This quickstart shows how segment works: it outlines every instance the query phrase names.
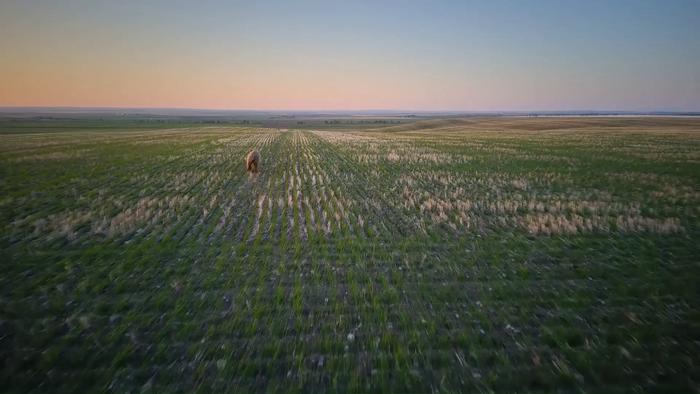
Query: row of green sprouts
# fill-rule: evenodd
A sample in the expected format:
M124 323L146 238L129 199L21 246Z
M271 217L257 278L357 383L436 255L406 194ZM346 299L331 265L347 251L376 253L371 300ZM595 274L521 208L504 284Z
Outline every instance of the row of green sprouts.
M79 206L49 213L34 213L15 222L38 239L65 238L72 242L97 238L123 240L138 237L196 236L208 240L257 240L280 239L306 241L312 238L349 237L365 237L368 226L365 219L370 214L358 201L358 196L339 179L345 169L342 164L324 157L326 146L310 133L292 132L288 133L269 130L247 130L217 135L203 143L182 149L166 157L154 158L155 164L128 175L128 180L120 184L97 183L98 192ZM262 157L260 172L253 174L245 173L243 157L250 149L257 149ZM182 133L175 140L189 140L189 135Z
M453 133L432 135L326 132L284 132L262 129L212 129L204 133L171 132L127 138L112 137L114 144L162 144L179 148L142 163L143 167L131 172L124 181L81 180L97 191L89 198L79 197L79 203L61 210L41 211L13 218L14 231L36 239L66 238L73 243L87 238L126 239L133 237L196 236L202 239L272 240L282 239L300 241L338 237L366 237L383 229L388 235L401 225L426 233L438 228L459 232L480 232L492 229L512 229L535 235L550 235L607 232L681 233L687 229L682 218L698 214L687 209L700 203L700 195L693 187L667 179L645 179L642 173L604 173L615 182L634 182L645 189L631 197L584 185L557 168L523 170L498 168L500 155L540 160L544 163L559 163L562 156L540 148L529 150L513 145L512 138ZM257 149L263 157L259 174L246 174L242 159L250 149ZM43 148L24 154L33 160L61 160ZM76 151L89 152L91 148L79 146Z
M263 160L264 165L262 173L251 178L250 182L264 184L255 188L257 197L254 206L255 215L248 239L253 240L259 237L269 238L270 234L280 235L286 239L306 241L310 238L325 238L337 235L355 237L363 235L364 219L353 211L354 200L346 197L344 189L334 182L328 167L335 165L323 161L312 138L307 133L292 133L284 136L287 140L282 149L282 156L275 156L275 152L270 152L271 157Z
M497 135L488 135L494 141L488 149L474 135L454 133L428 136L358 133L319 133L319 135L354 159L357 164L367 166L377 182L387 182L384 202L400 210L408 222L425 233L439 227L457 232L482 232L491 229L506 229L523 231L535 235L620 232L627 233L644 232L666 234L685 232L681 218L684 212L678 203L700 202L700 195L683 185L673 185L671 179L659 183L634 199L580 184L564 172L553 170L499 170L499 155L507 154L511 159L524 158L551 163L577 160L546 153L538 153L509 146L507 137L502 144L498 143Z

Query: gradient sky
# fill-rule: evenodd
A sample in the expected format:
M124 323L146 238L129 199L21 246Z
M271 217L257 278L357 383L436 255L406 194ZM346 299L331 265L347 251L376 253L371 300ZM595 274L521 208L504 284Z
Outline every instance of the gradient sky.
M614 1L367 1L258 1L66 1L0 0L0 106L71 106L160 107L287 110L296 109L517 110L700 110L700 1Z

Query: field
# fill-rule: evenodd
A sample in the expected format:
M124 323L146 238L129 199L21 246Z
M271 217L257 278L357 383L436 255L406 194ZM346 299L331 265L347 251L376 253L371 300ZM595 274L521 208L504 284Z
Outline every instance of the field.
M323 131L204 125L158 129L78 128L0 133L0 361L0 391L124 392L221 391L364 392L665 391L698 392L700 373L700 120L687 118L533 118L496 117L421 121L376 129ZM262 171L254 176L244 173L243 156L253 147L262 153Z

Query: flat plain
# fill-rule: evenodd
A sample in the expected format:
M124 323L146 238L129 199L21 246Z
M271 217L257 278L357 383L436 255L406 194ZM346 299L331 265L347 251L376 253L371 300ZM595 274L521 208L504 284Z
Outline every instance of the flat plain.
M476 117L425 121L367 130L296 130L217 125L148 129L75 127L54 131L50 126L0 134L0 363L0 391L126 392L221 391L481 392L698 391L700 380L700 120L689 118L556 118ZM246 175L242 158L252 148L262 153L261 173Z

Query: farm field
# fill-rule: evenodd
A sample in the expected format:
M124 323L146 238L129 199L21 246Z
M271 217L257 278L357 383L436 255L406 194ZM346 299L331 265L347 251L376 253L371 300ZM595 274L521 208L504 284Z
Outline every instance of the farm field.
M0 133L0 360L0 392L132 392L221 391L236 392L438 392L663 391L698 392L700 375L700 120L687 118L484 118L421 121L369 130L306 130L211 126L127 130L81 128ZM252 148L263 156L258 175L245 174L243 157Z

